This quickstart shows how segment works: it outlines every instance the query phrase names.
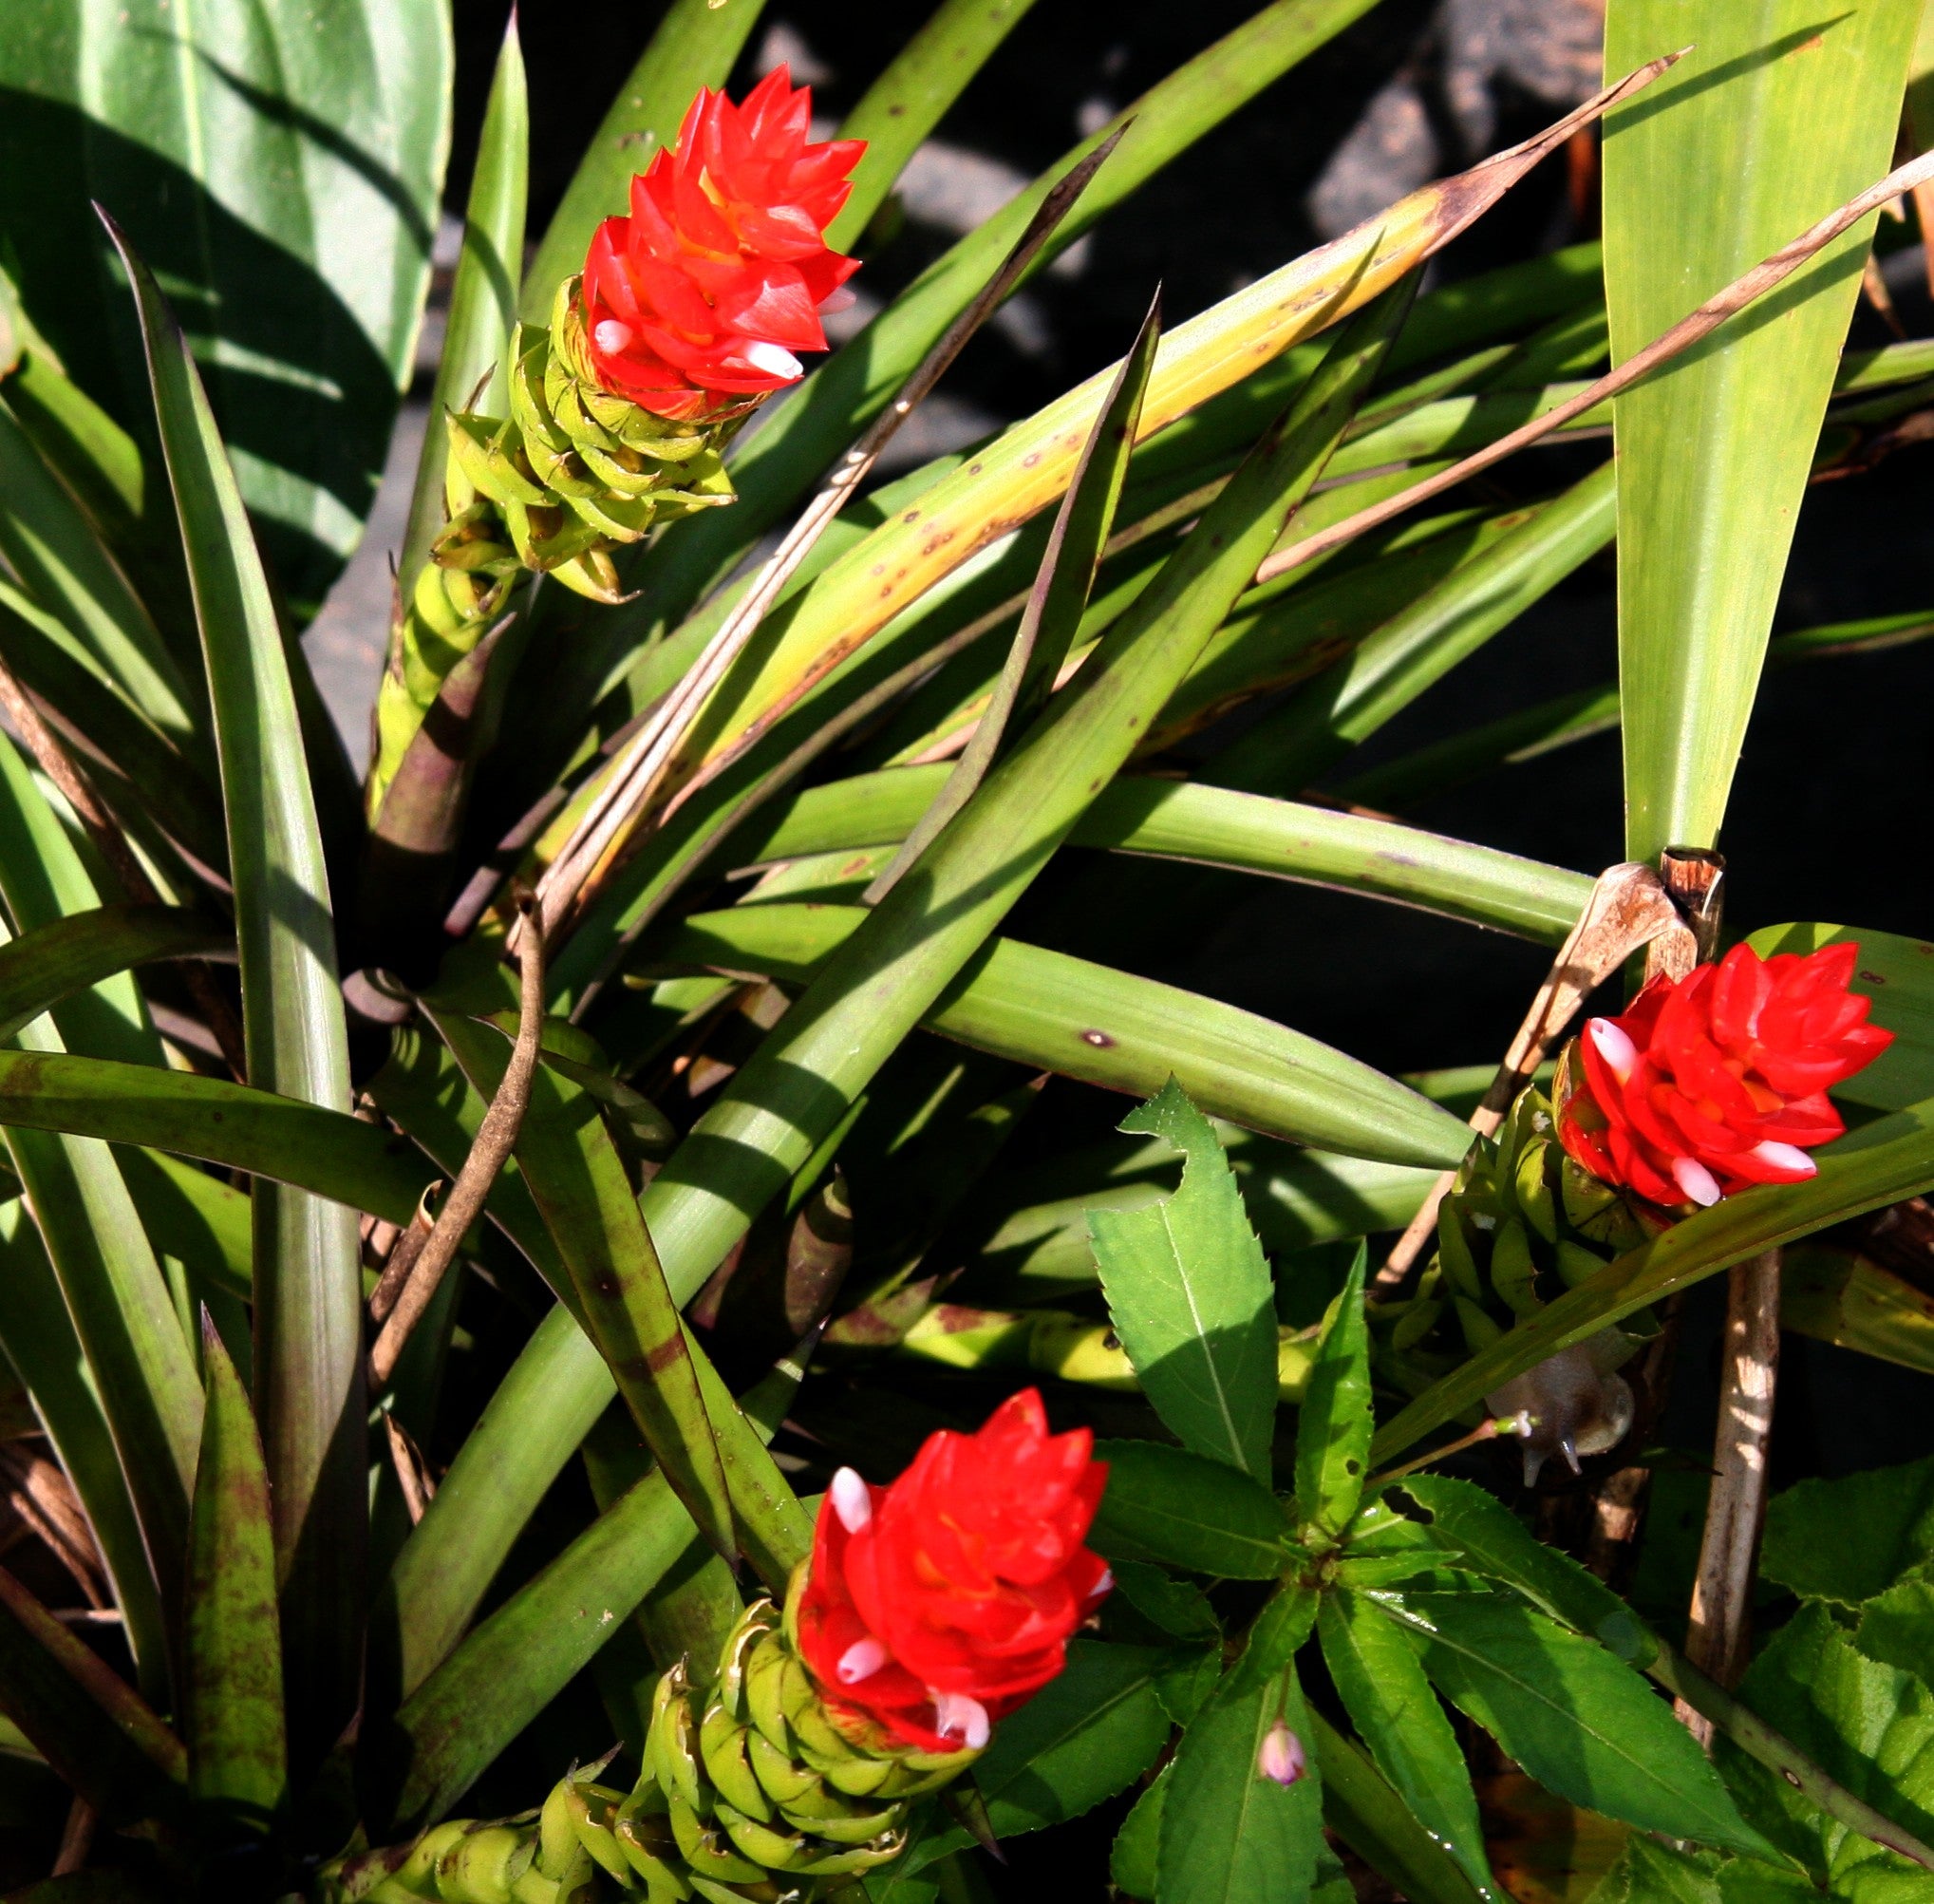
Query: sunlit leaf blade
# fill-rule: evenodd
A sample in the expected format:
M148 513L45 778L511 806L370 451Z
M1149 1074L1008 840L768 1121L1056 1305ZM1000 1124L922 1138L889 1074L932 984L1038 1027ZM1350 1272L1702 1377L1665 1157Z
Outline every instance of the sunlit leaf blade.
M1353 1850L1416 1904L1478 1904L1481 1895L1439 1841L1427 1831L1358 1744L1342 1735L1316 1710L1305 1708L1310 1731L1305 1743L1314 1749L1323 1780L1324 1822Z
M432 0L272 0L238 14L115 9L95 18L62 9L0 45L0 227L25 298L64 364L118 420L140 434L149 402L138 360L125 349L120 280L107 247L89 242L91 199L106 207L168 282L197 329L196 343L227 439L249 447L239 480L278 575L299 613L309 614L355 544L374 496L419 329L450 124L451 44L447 11Z
M852 176L853 193L824 236L835 250L850 252L892 190L902 170L961 92L1033 5L1033 0L943 0L929 19L879 75L840 125L839 138L865 141L868 149Z
M1612 539L1616 500L1613 464L1608 462L1524 521L1389 621L1209 763L1204 776L1225 785L1292 795L1326 774L1351 748L1361 743Z
M549 1311L492 1396L374 1601L371 1636L372 1702L385 1706L419 1687L460 1641L532 1513L615 1394L610 1370L561 1304ZM663 1499L677 1507L667 1486Z
M505 30L485 108L466 206L463 240L451 288L442 350L428 405L428 420L396 572L402 589L410 590L444 517L443 477L449 443L441 422L446 411L472 406L492 417L502 415L509 375L508 349L516 311L523 255L528 166L529 104L517 21L514 10ZM481 401L470 405L479 385L487 386Z
M1806 1605L1769 1643L1741 1682L1740 1696L1842 1783L1919 1836L1934 1833L1934 1694L1920 1675L1868 1657L1825 1606ZM1906 1898L1928 1883L1925 1872L1816 1811L1783 1780L1721 1739L1717 1747L1719 1763L1739 1793L1747 1817L1837 1895Z
M1647 862L1667 845L1712 846L1718 836L1752 704L1796 514L1873 226L1869 219L1831 247L1778 296L1740 317L1678 364L1617 398L1621 669L1624 720L1628 858ZM1887 171L1917 13L1912 6L1861 3L1826 17L1807 0L1613 0L1606 12L1606 67L1691 47L1653 91L1607 117L1605 145L1605 277L1614 362L1623 361L1707 297Z
M219 1334L204 1310L202 1320L203 1367L208 1399L194 1493L183 1647L182 1710L191 1791L231 1825L256 1832L268 1829L284 1801L287 1771L280 1644L269 1482L248 1397Z
M693 1528L663 1474L655 1473L639 1482L482 1624L404 1702L392 1724L366 1731L365 1747L380 1772L368 1783L375 1805L391 1810L383 1828L404 1833L443 1816L505 1746L589 1660L685 1547Z
M1471 1594L1428 1593L1399 1596L1391 1603L1399 1621L1416 1636L1430 1679L1460 1708L1486 1727L1515 1761L1548 1788L1573 1801L1651 1831L1772 1857L1767 1840L1741 1819L1730 1795L1668 1706L1633 1670L1605 1650L1513 1600Z
M1173 1077L1205 1112L1299 1141L1398 1162L1454 1165L1469 1145L1467 1125L1398 1083L1295 1031L1210 999L1012 939L995 937L926 1015L931 1027L970 1046L1138 1096L1153 1096ZM664 962L803 981L819 973L869 915L861 908L777 904L691 915L661 947Z
M1234 868L1360 892L1557 944L1569 931L1590 892L1587 877L1488 848L1347 812L1243 793L1229 787L1144 776L1123 776L1107 785L1072 830L1068 843ZM733 860L750 866L890 843L903 837L948 773L944 765L893 768L808 788L774 809L732 841Z
M942 788L915 823L885 870L867 887L866 903L875 904L975 792L1012 729L1018 733L1045 702L1074 642L1115 518L1160 332L1158 302L1149 312L1089 433L1057 518L1013 642L978 723Z
M1311 1753L1304 1776L1286 1788L1260 1772L1257 1760L1267 1735L1280 1720L1302 1742L1309 1726L1293 1666L1286 1664L1279 1673L1255 1681L1234 1668L1183 1734L1162 1809L1156 1867L1155 1904L1264 1904L1308 1895L1322 1841L1322 1780Z
M604 217L626 212L630 178L646 169L656 151L675 143L680 125L699 85L722 87L762 9L763 0L671 0L641 57L621 83L535 253L523 282L519 311L526 323L546 323L558 283L581 267L595 228Z
M1267 1485L1276 1396L1276 1332L1273 1282L1212 1127L1172 1080L1158 1096L1130 1114L1119 1128L1159 1136L1186 1155L1183 1180L1174 1196L1148 1210L1092 1212L1088 1223L1111 1322L1154 1407L1188 1448L1243 1470Z
M95 909L42 927L0 948L0 1040L10 1039L33 1019L67 998L140 963L204 955L225 950L232 942L230 935L199 915L178 909L117 904Z
M1265 1579L1280 1574L1286 1563L1287 1523L1268 1489L1228 1463L1212 1461L1163 1443L1136 1442L1098 1442L1098 1457L1111 1463L1110 1480L1090 1536L1098 1550L1112 1557L1155 1562L1217 1577Z
M250 1078L254 1086L342 1112L351 1101L344 1013L335 970L328 878L288 656L246 513L187 344L144 264L122 246L140 311L160 436L176 500L206 661L227 813ZM367 1507L363 1467L361 1283L357 1229L352 1212L289 1187L258 1184L253 1197L255 1387L274 1511L278 1577L282 1585L293 1729L317 1749L331 1742L355 1703L364 1586L360 1555Z
M1373 1422L1367 1327L1363 1300L1366 1251L1361 1244L1311 1368L1297 1428L1296 1490L1299 1515L1332 1535L1340 1534L1352 1518L1361 1499Z
M1368 0L1278 0L1146 93L951 251L805 385L734 463L741 501L663 542L638 575L648 626L678 614L732 569L756 537L799 498L891 395L1005 254L1053 183L1129 117L1135 123L1055 241L1063 247L1175 156L1363 12ZM824 613L796 619L771 676L792 680L843 631L844 652L982 545L1058 497L1113 371L1105 370L1005 436L966 472L938 483L921 522L894 527L865 557L850 556L828 573L840 580L820 593ZM1383 290L1483 209L1474 198L1511 182L1495 169L1487 179L1429 187L1361 230L1262 280L1168 335L1142 420L1149 434L1252 371L1259 363ZM615 678L639 640L638 611L620 611L573 654L557 688L560 709L583 710ZM888 596L859 574L883 557L889 574L906 573ZM759 713L767 698L765 673L739 703L742 713ZM1001 479L969 500L964 491L985 473Z
M1784 1329L1925 1373L1934 1373L1934 1299L1906 1280L1851 1250L1810 1242L1787 1248L1781 1261L1781 1325Z
M1431 1836L1446 1846L1481 1895L1495 1899L1475 1800L1460 1745L1409 1644L1379 1611L1350 1593L1324 1594L1319 1609L1318 1629L1324 1655L1341 1699L1378 1764Z
M733 1558L737 1551L723 1469L679 1317L621 1159L591 1095L540 1065L516 1149L530 1187L566 1266L588 1329L613 1370L614 1380L684 1506L723 1555Z
M160 731L198 762L206 757L200 699L184 679L144 607L80 508L45 464L32 443L4 403L0 405L0 549L27 595L62 628L62 647L122 694Z
M583 1534L470 1633L421 1681L389 1724L366 1729L363 1745L381 1804L394 1804L399 1828L440 1816L615 1633L633 1607L697 1541L696 1528L659 1471L631 1484ZM760 1444L774 1433L798 1386L798 1368L780 1367L746 1393L741 1404L746 1434ZM458 1534L446 1551L453 1560L471 1548L463 1534L488 1530L488 1505L472 1494L462 1505L451 1500L453 1485L468 1496L470 1483L455 1467L436 1501L450 1501L440 1525ZM441 1604L466 1624L476 1603L459 1610L446 1598ZM428 1515L404 1551L404 1560L432 1523ZM573 1337L595 1362L595 1352L566 1318ZM437 1546L435 1537L422 1541L425 1555ZM493 1405L504 1405L508 1383ZM477 1476L487 1490L496 1478Z

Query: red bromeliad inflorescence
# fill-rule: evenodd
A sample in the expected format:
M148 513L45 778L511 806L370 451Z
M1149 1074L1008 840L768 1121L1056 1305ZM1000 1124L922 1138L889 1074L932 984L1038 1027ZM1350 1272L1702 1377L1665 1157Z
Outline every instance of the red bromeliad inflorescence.
M900 1742L933 1751L985 1746L990 1726L1061 1670L1069 1635L1097 1609L1112 1584L1106 1564L1082 1544L1105 1485L1107 1466L1093 1460L1089 1430L1049 1435L1041 1397L1031 1389L1012 1397L972 1436L944 1430L931 1434L911 1466L886 1490L874 1491L850 1467L836 1473L818 1518L816 1542L798 1612L799 1649L829 1702L877 1723Z
M1867 1022L1869 1000L1848 990L1859 950L1850 943L1762 960L1748 945L1737 945L1719 963L1699 966L1682 980L1655 977L1622 1016L1587 1020L1557 1109L1559 1136L1568 1155L1597 1178L1663 1206L1708 1205L1748 1185L1800 1181L1818 1168L1806 1150L1840 1136L1846 1128L1826 1091L1859 1071L1887 1048L1893 1033Z
M828 248L822 235L850 195L849 176L866 148L862 141L809 141L811 88L794 89L784 65L765 77L741 104L704 87L685 116L676 146L661 150L630 187L630 216L606 219L591 241L583 273L584 322L593 368L607 389L667 419L702 417L727 396L762 395L798 380L803 369L795 353L827 349L820 317L858 262Z

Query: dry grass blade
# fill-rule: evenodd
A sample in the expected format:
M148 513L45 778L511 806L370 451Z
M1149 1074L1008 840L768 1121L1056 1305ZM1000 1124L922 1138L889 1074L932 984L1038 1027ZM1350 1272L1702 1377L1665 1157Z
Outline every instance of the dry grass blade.
M1897 197L1934 180L1934 152L1908 162L1831 213L1715 295L1626 361L1569 399L1444 471L1270 557L1257 571L1259 584L1310 561L1455 486L1609 400L1676 355L1699 342L1789 276L1851 227Z
M664 814L752 746L841 663L911 603L981 551L1060 500L1115 373L1111 366L1010 429L971 464L933 486L917 523L888 523L822 576L723 732L687 756L684 742L671 750L661 782L674 782ZM1294 344L1341 320L1454 239L1572 133L1650 84L1679 57L1671 54L1642 66L1538 134L1464 172L1428 186L1165 335L1137 425L1143 442ZM610 829L611 848L576 882L580 905L629 848L641 808ZM542 853L555 866L586 838L588 820L574 819ZM585 806L586 816L606 811L611 780Z
M1478 1136L1493 1135L1521 1088L1555 1046L1592 990L1611 976L1633 952L1666 935L1678 935L1675 962L1689 969L1695 945L1665 885L1651 868L1628 862L1612 866L1600 876L1578 921L1558 952L1492 1084L1468 1122ZM1447 1171L1437 1180L1373 1281L1373 1290L1388 1295L1399 1286L1436 1232L1438 1209L1456 1174Z
M948 329L891 404L843 457L699 659L634 737L600 797L584 816L574 836L537 883L538 915L546 931L554 933L589 879L599 870L655 792L691 721L753 636L789 578L864 480L893 435L939 380L973 334L1005 300L1128 129L1125 124L1067 174L1052 190L998 272ZM519 949L521 927L511 948Z
M483 1210L491 1187L515 1146L529 1103L539 1052L544 1016L543 992L545 938L534 900L519 898L527 925L521 956L520 1018L513 1051L499 1087L482 1120L471 1150L384 1324L369 1359L369 1379L373 1390L385 1387L409 1335L451 1266L466 1233Z
M105 1574L93 1529L64 1470L56 1462L21 1442L0 1443L0 1480L6 1507L14 1518L17 1532L37 1536L72 1577L91 1609L103 1609L107 1603Z
M44 773L61 794L131 902L160 905L161 898L121 829L10 668L0 659L0 707ZM241 1023L203 960L181 961L182 975L227 1065L237 1082L248 1082Z
M425 1460L414 1439L391 1412L385 1411L384 1417L387 1445L406 1511L413 1526L421 1521L436 1492L436 1485Z
M1160 295L1157 290L1134 346L1126 355L1084 447L1057 516L1011 647L990 698L942 790L863 895L863 904L876 905L972 796L994 761L1011 719L1027 720L1058 682L1104 549L1126 464L1160 326ZM1062 575L1072 527L1098 500L1086 496L1098 453L1105 450L1103 515L1072 556L1080 574Z

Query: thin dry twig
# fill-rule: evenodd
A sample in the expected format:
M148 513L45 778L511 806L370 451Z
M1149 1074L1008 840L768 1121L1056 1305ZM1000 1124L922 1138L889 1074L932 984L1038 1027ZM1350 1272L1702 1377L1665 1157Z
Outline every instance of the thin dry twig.
M519 903L526 925L522 949L519 1025L510 1060L469 1153L385 1321L369 1359L369 1383L374 1391L385 1388L406 1341L450 1267L471 1225L482 1212L492 1184L514 1148L529 1103L538 1056L544 1019L543 985L545 936L534 898L520 895Z
M1774 1249L1730 1270L1722 1378L1712 1482L1685 1646L1688 1660L1724 1687L1736 1684L1746 1663L1751 1632L1751 1595L1765 1512L1779 1338L1780 1253ZM1701 1744L1710 1748L1714 1723L1681 1698L1675 1705L1675 1713Z
M91 1610L103 1608L107 1601L105 1572L91 1524L64 1470L53 1461L20 1442L0 1443L0 1486L5 1486L4 1502L25 1531L39 1538L74 1580Z
M86 1864L93 1841L98 1816L93 1806L77 1795L71 1800L51 1875L60 1877L82 1871Z
M1638 949L1662 937L1674 939L1674 959L1690 970L1694 941L1660 876L1647 866L1624 861L1601 874L1576 925L1560 949L1492 1084L1468 1122L1478 1136L1493 1135L1520 1089L1557 1045L1587 998ZM1373 1281L1372 1290L1387 1297L1399 1286L1436 1231L1438 1207L1456 1176L1450 1170L1437 1180Z
M0 706L38 764L66 802L131 902L160 905L162 899L121 828L9 665L0 658ZM182 975L229 1068L238 1081L246 1082L247 1068L241 1023L203 960L183 960Z
M393 1412L385 1410L384 1417L387 1444L406 1511L413 1526L420 1523L436 1492L436 1483L422 1451L408 1431L396 1418Z
M395 1234L377 1283L367 1301L372 1320L380 1325L386 1321L433 1231L432 1202L442 1187L441 1179L426 1187L408 1226Z
M554 933L583 890L622 843L636 817L651 801L700 710L756 632L784 586L858 487L896 431L939 380L973 334L1011 291L1128 129L1124 124L1054 185L1002 266L934 347L890 405L848 450L695 663L639 731L568 842L538 881L539 911L545 931Z
M1934 153L1926 154L1901 167L1828 216L1705 302L1624 363L1565 402L1439 473L1267 558L1257 571L1258 584L1308 562L1446 491L1556 430L1630 386L1654 368L1697 343L1793 273L1850 228L1901 194L1934 179Z

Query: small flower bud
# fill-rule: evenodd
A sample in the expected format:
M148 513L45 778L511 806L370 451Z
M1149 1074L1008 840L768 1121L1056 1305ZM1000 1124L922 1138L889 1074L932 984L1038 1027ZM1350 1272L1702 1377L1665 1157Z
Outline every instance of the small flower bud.
M1257 1769L1259 1774L1286 1788L1300 1781L1307 1769L1304 1747L1298 1737L1284 1721L1278 1719L1266 1736L1258 1753Z

